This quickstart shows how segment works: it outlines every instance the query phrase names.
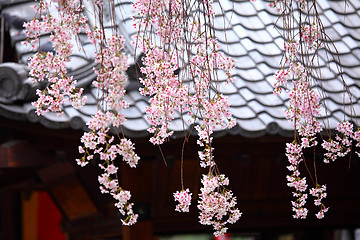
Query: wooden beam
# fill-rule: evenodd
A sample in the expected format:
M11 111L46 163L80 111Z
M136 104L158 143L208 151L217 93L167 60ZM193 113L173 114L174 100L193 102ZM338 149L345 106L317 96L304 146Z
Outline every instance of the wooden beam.
M24 167L41 166L45 165L50 162L54 157L47 152L41 151L34 148L25 140L11 140L7 142L0 145L0 168L13 168Z
M123 226L122 229L122 239L125 240L154 240L154 238L152 228L152 222L150 221L140 221L135 224L135 225L128 227L130 226Z
M82 184L77 177L73 168L71 164L67 162L62 163L54 164L44 169L38 171L39 176L48 190L49 193L55 203L59 208L59 209L65 216L68 220L73 220L94 215L98 212L92 200Z

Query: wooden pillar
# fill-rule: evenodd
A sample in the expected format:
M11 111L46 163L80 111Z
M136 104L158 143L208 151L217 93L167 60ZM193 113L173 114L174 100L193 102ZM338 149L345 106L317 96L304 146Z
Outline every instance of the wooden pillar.
M4 190L0 192L0 218L1 216L0 223L0 239L13 240L21 240L21 202L19 193Z
M123 226L122 228L123 240L153 240L155 239L152 232L152 225L151 221L138 221L135 225L129 226Z
M133 209L135 213L139 213L139 217L137 223L131 226L122 226L122 240L154 240L153 233L153 225L151 219L151 195L152 197L151 188L151 161L143 160L136 169L130 168L123 163L120 168L120 183L123 188L132 192L133 196L129 201L134 203ZM141 181L139 177L139 176L141 176Z

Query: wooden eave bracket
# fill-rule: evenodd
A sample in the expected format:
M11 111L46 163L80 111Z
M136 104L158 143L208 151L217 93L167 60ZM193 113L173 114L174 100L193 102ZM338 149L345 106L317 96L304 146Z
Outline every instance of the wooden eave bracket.
M45 168L38 170L38 174L53 200L58 207L61 212L65 215L67 220L74 220L84 218L98 214L99 212L90 196L89 195L80 180L79 180L73 167L69 162L58 162L60 163L53 164Z
M51 153L42 151L31 146L27 140L11 140L0 145L0 168L13 168L28 167L43 166L48 164L55 158Z

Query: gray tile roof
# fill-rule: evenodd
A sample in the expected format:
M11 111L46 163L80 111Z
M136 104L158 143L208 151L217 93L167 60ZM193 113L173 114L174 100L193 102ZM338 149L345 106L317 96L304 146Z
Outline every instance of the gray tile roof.
M276 96L272 94L273 74L277 71L282 54L283 41L274 26L277 16L274 10L270 9L265 1L257 1L253 3L248 0L240 1L221 0L221 7L215 2L215 8L219 14L215 23L216 33L219 40L223 45L222 51L228 54L236 60L236 68L233 73L236 78L235 82L228 85L220 84L221 91L227 96L231 106L231 111L237 123L236 127L230 130L217 132L218 135L230 134L235 135L239 134L248 137L256 137L266 134L279 134L286 135L292 132L291 124L284 118L284 111L288 105L288 101L285 95ZM359 0L337 1L317 0L318 5L327 33L334 42L340 55L341 64L343 68L343 77L353 94L353 101L355 110L360 113L360 4ZM36 116L30 103L34 99L0 96L0 115L11 119L38 122L49 128L64 128L68 127L86 130L85 124L96 111L95 89L91 89L91 81L96 77L91 70L93 66L92 55L93 50L83 37L83 42L86 53L78 51L70 65L70 70L78 81L78 86L87 87L86 95L89 97L86 106L79 110L74 110L69 106L65 106L64 114L60 117L50 113L40 117ZM330 127L335 128L337 122L342 121L344 117L349 118L353 115L349 106L343 106L343 88L334 60L329 61L325 50L320 50L320 56L319 67L322 71L321 81L315 88L323 87L326 101L327 112L323 108L323 113L329 120ZM147 135L146 129L150 127L144 115L148 100L135 91L129 91L127 96L132 105L125 111L128 119L123 127L126 134L132 137L141 137ZM129 14L132 8L130 1L124 1L117 7L116 12L121 20L119 27L128 40L127 52L133 54L134 52L129 42L134 32ZM19 70L26 69L25 64L31 53L20 42L26 38L20 31L10 27L11 39L18 53L19 64L13 67ZM183 127L183 123L178 115L170 127L174 131L180 133ZM29 4L18 6L9 7L4 10L12 14L20 14ZM24 91L32 92L36 86L29 85ZM345 103L349 103L349 99L345 99ZM186 128L192 127L185 123ZM277 26L282 28L279 21Z

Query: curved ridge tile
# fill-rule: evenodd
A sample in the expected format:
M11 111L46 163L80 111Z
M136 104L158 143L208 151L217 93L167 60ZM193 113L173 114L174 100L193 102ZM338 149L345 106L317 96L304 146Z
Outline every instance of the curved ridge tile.
M237 56L238 57L246 56L247 55L247 51L238 41L236 44L230 43L224 46L223 44L222 48L223 50L236 60Z
M246 29L251 31L264 29L265 27L264 23L260 20L258 16L242 16L234 12L236 14L232 14L232 12L230 17L228 17L229 15L227 12L227 19L231 19L232 24L235 25L240 25Z
M256 98L254 93L252 92L247 88L243 88L239 90L239 92L244 99L249 102L250 101Z
M255 112L250 108L248 106L244 106L238 107L231 106L229 110L232 112L232 116L237 119L254 119L256 116Z
M218 90L225 95L231 95L238 92L238 90L231 81L230 83L224 82L222 82L218 84Z
M337 79L331 79L329 80L328 80L321 82L321 88L326 92L330 92L334 93L339 92L343 92L347 89L345 89L342 82Z
M234 1L234 6L233 10L239 15L244 16L252 16L257 15L257 11L258 12L255 8L253 3L249 1L245 1L241 2L237 1Z
M141 111L140 112L138 108L133 105L131 106L129 106L129 107L122 110L121 113L125 114L127 119L134 119L141 118L143 117L143 113Z
M265 81L248 81L246 84L247 88L252 92L257 95L259 95L259 98L263 97L265 93L266 94L271 93L271 95L273 91L273 87Z
M244 79L246 81L260 81L264 79L264 76L262 72L261 72L256 68L252 68L250 69L249 69L242 71L244 76L242 79Z
M274 118L275 119L283 119L288 121L285 116L285 111L287 108L283 105L279 106L276 106L270 107L266 109L267 114Z
M133 119L130 121L125 121L125 122L122 126L129 130L136 132L148 132L146 131L150 126L147 121L142 118L137 118L139 119Z
M263 29L259 30L253 31L248 31L248 36L251 41L255 43L260 45L261 44L265 44L270 45L268 44L273 44L274 39L272 37L268 32L267 30ZM271 54L273 54L272 52Z
M331 8L331 7L328 0L317 0L316 4L317 2L317 4L323 11L328 9Z
M355 13L358 13L356 12L360 9L353 8L355 7L353 5L348 3L345 1L335 1L330 0L328 3L333 11L339 15L347 15Z
M284 102L279 96L275 95L271 92L266 94L265 94L258 97L257 100L258 101L264 106L269 107L278 106L282 106Z
M251 69L256 67L256 65L254 61L248 56L244 56L240 57L237 57L235 58L236 62L235 64L236 68L241 69Z
M259 114L265 112L265 106L261 104L256 100L252 100L254 101L249 101L248 104L247 104L250 109L252 109L252 111L256 113L257 116Z
M242 119L237 119L236 121L240 127L242 129L248 132L248 137L253 136L251 137L256 137L261 136L265 134L266 126L260 119L253 118L255 119L244 120Z
M246 102L244 98L242 97L237 93L236 94L232 94L228 96L228 101L229 105L235 107L242 106L246 105Z
M225 43L225 47L228 44L237 44L239 41L240 40L237 34L231 29L225 29L224 31L220 31L220 32L216 34L216 36L219 42L223 43L221 44L224 45Z
M22 121L26 120L26 111L22 106L12 105L8 105L0 103L0 115L13 120Z
M234 82L227 85L223 82L219 83L220 91L229 98L230 110L237 122L236 130L220 130L215 133L220 136L226 133L254 137L274 133L284 135L292 134L292 127L290 122L285 119L284 111L289 104L286 94L276 96L272 94L273 75L279 67L282 54L283 42L278 31L282 31L282 25L278 22L275 30L274 24L279 15L274 9L270 9L265 1L257 1L253 3L247 0L237 1L223 0L220 8L219 2L215 2L216 20L216 35L220 43L228 42L222 46L221 51L237 60L236 67L232 75L236 78ZM360 96L360 60L360 1L355 1L348 0L349 7L347 12L343 12L343 6L338 2L322 0L316 0L327 32L333 40L338 48L344 73L344 78L353 93L353 99L358 105ZM85 128L80 120L87 121L96 111L96 90L90 87L91 80L95 77L92 73L90 63L93 57L91 47L86 38L81 36L81 41L88 50L86 55L80 52L75 52L75 59L77 66L73 65L73 73L79 81L86 79L88 89L86 93L88 100L85 107L78 111L65 106L64 116L60 118L49 115L35 119L46 126L53 128L69 127L78 128ZM329 111L325 112L325 107L321 108L324 115L330 117L330 127L336 127L336 122L341 121L344 113L348 119L352 113L349 104L344 108L342 104L343 98L341 80L335 66L336 59L327 58L325 50L320 50L320 65L316 67L322 70L321 81L317 82L313 89L320 89L322 84L326 97L325 104ZM146 129L150 126L145 117L145 110L148 105L147 98L134 91L130 91L126 97L130 102L129 108L122 111L128 115L128 121L123 125L126 136L141 137L148 136ZM132 26L131 19L132 6L130 0L116 5L116 15L120 18L119 30L126 35L126 51L132 55L131 36L137 32ZM29 109L28 105L0 105L0 115L19 120L27 120ZM24 64L32 53L18 44L25 39L23 35L14 36L13 41ZM176 132L182 130L182 122L177 112L175 120L169 128ZM224 81L225 77L220 71L219 78ZM219 20L224 13L226 20ZM330 48L330 53L334 53L334 48ZM185 128L190 128L188 123ZM49 37L43 36L43 40Z

